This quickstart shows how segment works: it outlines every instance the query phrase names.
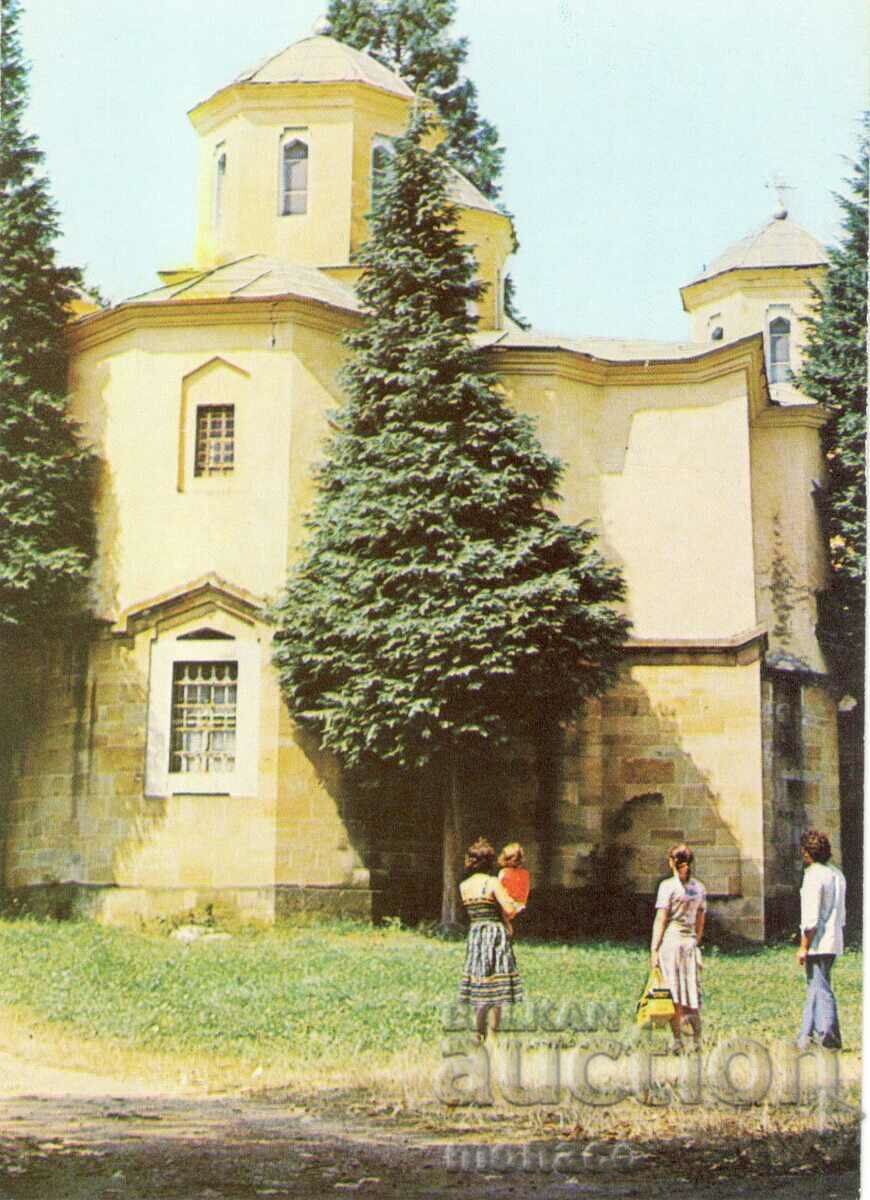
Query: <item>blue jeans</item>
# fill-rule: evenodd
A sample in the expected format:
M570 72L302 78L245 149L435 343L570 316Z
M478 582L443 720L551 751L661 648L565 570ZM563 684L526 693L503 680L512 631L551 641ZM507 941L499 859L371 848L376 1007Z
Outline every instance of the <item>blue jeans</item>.
M836 956L828 954L807 955L805 964L807 991L800 1034L800 1042L807 1041L815 1034L832 1048L840 1048L841 1038L836 1001L831 986L831 972Z

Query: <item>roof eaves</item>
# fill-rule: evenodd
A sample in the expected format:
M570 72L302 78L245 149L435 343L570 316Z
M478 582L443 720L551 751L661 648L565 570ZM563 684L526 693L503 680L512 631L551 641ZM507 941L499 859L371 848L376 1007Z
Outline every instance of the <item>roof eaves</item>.
M742 345L750 346L754 343L762 341L762 333L756 332L728 342L712 344L699 349L697 353L685 354L677 356L657 355L650 354L643 357L631 358L616 358L606 357L575 345L568 340L548 344L531 342L519 344L499 340L480 347L487 350L551 353L564 353L594 362L609 364L620 367L645 366L652 364L672 364L676 365L697 362L705 358L729 352Z
M271 294L210 296L153 301L132 299L68 323L66 329L76 344L89 345L94 340L105 341L131 329L130 319L136 312L152 314L163 312L176 315L181 312L230 305L234 308L275 305L284 302L312 308L331 315L330 326L333 319L357 319L364 314L360 307L352 303L344 303L289 290ZM103 327L102 337L99 331Z
M686 284L680 287L681 294L691 288L707 283L731 273L742 271L748 272L761 271L804 270L820 267L827 267L829 264L827 259L803 263L787 264L776 264L736 265L725 268L712 274L700 276Z

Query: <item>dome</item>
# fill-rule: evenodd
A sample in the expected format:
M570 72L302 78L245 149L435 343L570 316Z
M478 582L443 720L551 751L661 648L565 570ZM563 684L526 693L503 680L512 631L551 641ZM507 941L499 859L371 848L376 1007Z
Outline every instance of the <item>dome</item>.
M772 217L762 227L731 245L686 286L692 286L732 270L749 270L769 268L806 267L828 263L827 253L819 241L785 214Z
M414 93L407 83L368 54L344 44L329 36L313 35L296 42L237 76L234 83L255 83L260 84L351 82L363 83L406 99L413 99Z

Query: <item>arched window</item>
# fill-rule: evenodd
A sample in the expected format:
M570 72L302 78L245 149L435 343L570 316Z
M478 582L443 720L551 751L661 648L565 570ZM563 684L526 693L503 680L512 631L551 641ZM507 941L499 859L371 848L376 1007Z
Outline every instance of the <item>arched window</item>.
M224 197L224 192L227 164L227 158L226 151L222 146L218 146L216 152L213 202L213 222L216 227L220 225L223 217Z
M395 150L391 139L379 135L374 140L372 148L371 165L371 200L373 208L389 180L391 175Z
M283 142L281 154L281 200L280 211L282 215L294 215L305 214L307 210L308 172L308 145L296 136Z
M775 383L788 381L790 374L790 321L781 315L771 321L769 325L769 354L770 382Z
M724 331L722 325L717 325L712 328L710 335L711 341L722 341L724 336Z

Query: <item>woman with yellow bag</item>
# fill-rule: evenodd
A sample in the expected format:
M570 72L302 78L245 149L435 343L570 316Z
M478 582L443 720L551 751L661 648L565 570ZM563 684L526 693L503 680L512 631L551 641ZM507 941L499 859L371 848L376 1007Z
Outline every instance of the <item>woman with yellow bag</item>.
M700 1012L701 1001L699 949L703 934L706 911L706 891L702 883L692 877L694 854L688 846L680 844L670 848L668 860L672 875L660 884L656 900L656 915L651 938L651 969L659 968L673 999L675 1011L670 1023L674 1037L674 1050L682 1050L682 1030L684 1018L691 1028L696 1046L700 1044L701 1031Z

